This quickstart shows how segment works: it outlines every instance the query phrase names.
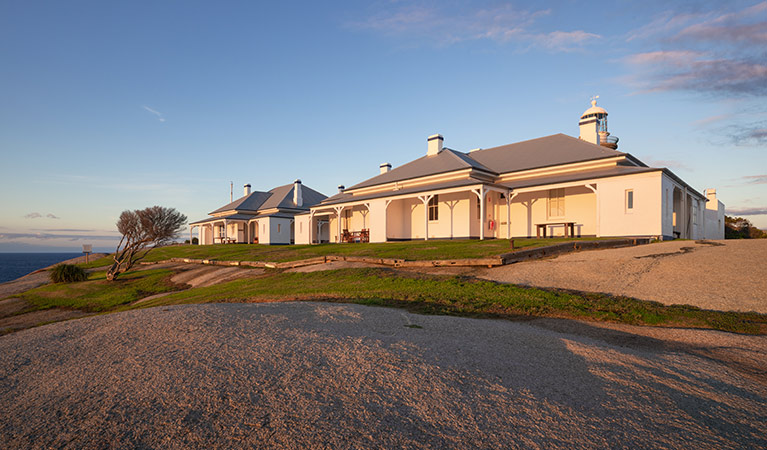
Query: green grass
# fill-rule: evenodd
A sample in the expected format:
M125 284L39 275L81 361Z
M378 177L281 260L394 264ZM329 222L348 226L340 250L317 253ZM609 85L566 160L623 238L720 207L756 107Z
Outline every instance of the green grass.
M476 240L463 239L457 240L405 241L402 242L306 245L274 246L254 244L223 244L199 246L184 245L163 247L152 250L145 261L155 261L176 258L209 259L243 261L285 262L329 255L344 256L355 256L412 260L427 260L484 258L497 256L511 251L509 240L504 239ZM514 239L515 249L540 247L573 240L594 240L594 238L575 239L552 238L548 239Z
M25 292L19 296L32 304L34 309L44 309L59 307L78 309L90 312L99 312L111 310L119 306L129 304L137 300L154 294L173 291L179 288L167 280L173 271L158 269L125 273L119 278L112 282L106 281L105 272L98 272L92 273L87 281L66 284L60 283L45 285Z
M303 300L336 301L403 308L418 313L513 319L536 317L558 317L643 325L703 328L750 334L767 334L767 315L752 313L721 312L680 305L666 306L660 303L603 294L523 287L464 277L427 275L384 268L367 268L298 273L269 270L259 277L239 280L208 287L188 289L134 305L135 301L155 294L181 290L184 286L175 286L169 281L172 271L167 269L142 270L125 273L116 282L106 282L104 271L91 273L88 281L66 284L51 284L28 291L20 295L36 309L58 307L73 308L91 312L105 312L161 305L191 303ZM248 246L225 246L232 248Z
M106 256L89 261L89 263L79 263L78 265L83 268L87 269L88 268L97 268L109 266L114 262L113 255L108 255Z
M693 327L754 334L767 333L767 316L759 314L709 311L689 306L668 306L658 303L601 294L527 288L461 277L426 276L385 269L367 269L346 269L308 273L276 272L261 278L235 281L214 286L187 290L144 303L140 306L152 306L183 303L232 302L278 300L320 300L345 301L371 305L402 307L415 312L480 317L513 318L539 316L572 318L644 325Z

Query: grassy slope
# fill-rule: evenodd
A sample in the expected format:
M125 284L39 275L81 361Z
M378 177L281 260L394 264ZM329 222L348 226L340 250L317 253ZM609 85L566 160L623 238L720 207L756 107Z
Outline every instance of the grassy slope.
M155 261L173 258L215 259L222 260L280 262L297 260L329 255L348 256L359 256L413 260L429 260L479 258L493 257L511 251L509 240L502 239L482 240L441 240L354 244L330 244L308 245L272 246L253 244L240 244L196 246L185 245L164 247L152 250L145 261ZM514 239L515 249L546 246L575 239ZM104 259L107 263L112 260Z
M631 324L694 327L707 328L746 333L767 333L767 315L709 311L689 306L666 306L659 303L606 295L521 287L460 277L427 276L376 268L372 269L347 269L308 273L276 272L258 279L240 280L209 287L175 293L141 305L152 306L181 303L230 302L305 299L326 299L350 301L365 304L402 307L419 312L426 313L511 318L522 316L548 316L619 322Z
M135 306L130 303L147 296L179 289L168 281L170 272L166 270L129 272L114 284L104 281L102 271L93 279L83 283L49 285L24 293L23 297L41 309L59 306L95 311L106 311L176 303L197 303L227 301L253 301L307 299L324 299L403 307L420 312L495 317L548 316L611 321L633 324L697 327L748 333L767 333L767 315L707 311L689 306L665 306L658 303L608 295L527 288L459 277L426 276L380 268L372 269L350 269L309 273L290 273L269 270L262 278L235 281L205 288L190 289ZM175 246L156 249L149 253L148 261L180 257L228 260L285 261L332 254L382 257L408 259L453 259L491 256L509 251L508 240L461 240L457 241L418 241L378 244L332 244L305 246L219 245L209 246ZM515 247L525 247L547 245L560 241L555 239L540 240L515 240ZM107 265L112 259L104 258L88 264L93 267Z
M160 269L125 273L117 280L113 282L106 281L104 272L98 272L91 274L88 281L73 283L57 283L45 285L25 292L19 296L28 301L37 309L44 309L59 307L78 309L90 312L109 311L121 305L125 305L154 294L173 291L180 288L167 281L172 271Z

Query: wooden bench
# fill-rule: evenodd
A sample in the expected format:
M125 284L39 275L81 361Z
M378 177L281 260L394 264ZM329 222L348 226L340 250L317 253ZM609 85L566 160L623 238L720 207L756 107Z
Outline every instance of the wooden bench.
M574 222L549 222L547 223L536 224L536 234L537 238L547 238L547 228L550 226L557 226L561 225L564 226L564 238L574 237Z

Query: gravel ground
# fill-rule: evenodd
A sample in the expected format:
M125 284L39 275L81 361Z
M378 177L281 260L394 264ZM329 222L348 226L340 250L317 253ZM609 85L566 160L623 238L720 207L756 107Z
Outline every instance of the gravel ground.
M757 240L736 240L699 242L691 241L673 241L634 247L573 253L554 258L520 263L473 272L476 276L502 282L543 287L552 287L623 295L646 300L652 300L667 304L688 304L707 309L767 313L767 239Z
M352 305L303 302L299 303L187 305L131 311L48 325L0 337L0 448L592 448L765 448L767 444L767 338L698 330L670 330L548 319L519 322L413 315L400 310Z

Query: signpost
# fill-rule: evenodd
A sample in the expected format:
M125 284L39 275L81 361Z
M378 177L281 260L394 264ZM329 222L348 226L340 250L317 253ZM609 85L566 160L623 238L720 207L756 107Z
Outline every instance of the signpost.
M85 261L86 265L88 263L89 255L90 254L92 253L92 245L90 244L84 244L82 245L83 249L83 253L85 253Z

